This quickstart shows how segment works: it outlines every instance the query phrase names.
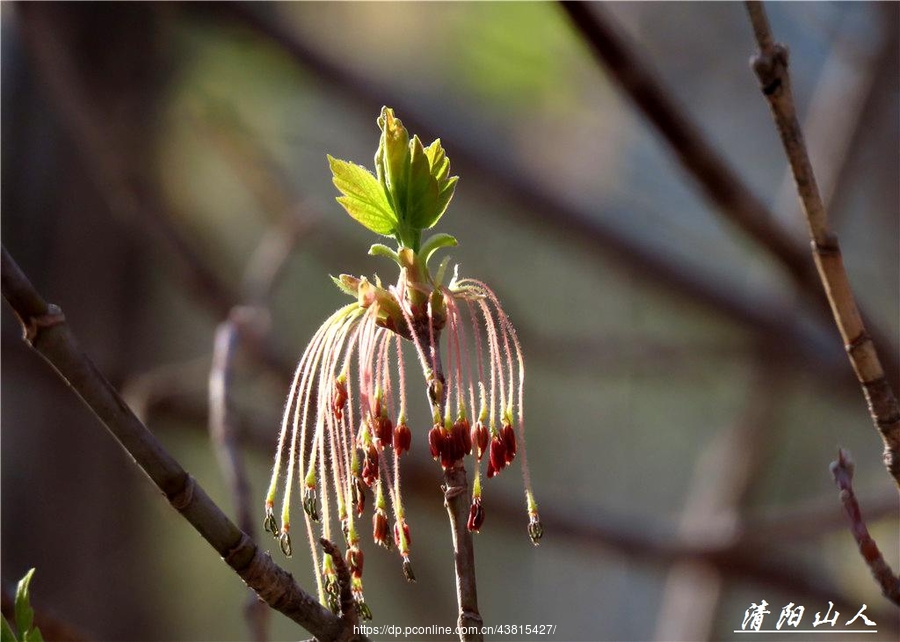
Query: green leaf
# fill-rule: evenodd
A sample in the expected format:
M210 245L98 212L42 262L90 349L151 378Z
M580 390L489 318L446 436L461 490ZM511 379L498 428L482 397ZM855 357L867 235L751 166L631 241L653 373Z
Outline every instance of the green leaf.
M400 264L400 259L397 252L385 245L381 244L373 244L370 248L368 253L372 256L383 256L388 258L399 264Z
M411 149L410 168L406 202L406 221L410 227L420 230L431 226L435 211L439 204L440 192L438 182L431 173L430 163L420 140L416 135L412 140Z
M397 217L377 179L362 166L334 158L329 155L328 160L333 176L333 183L343 195L336 199L352 217L368 229L378 234L389 236L393 234L397 225Z
M33 567L19 582L17 588L15 602L15 619L17 629L21 637L32 628L33 620L33 610L30 605L30 594L29 585L35 572Z
M444 214L454 194L456 184L458 181L458 177L453 177L446 181L439 195L435 210L435 213L430 223L426 228L430 228L434 226Z
M10 625L5 617L0 616L0 642L16 642L16 639Z
M22 642L44 642L41 634L38 628L35 627L26 632L23 636Z
M426 265L435 251L443 247L452 247L458 245L457 238L445 233L438 233L430 237L423 243L419 253L422 263Z
M449 173L450 163L443 148L442 148L440 139L436 139L425 151L429 161L432 175L439 181L444 181Z
M353 297L357 296L360 279L343 273L340 277L336 277L330 275L332 280L341 291Z
M384 106L377 122L382 131L378 150L382 154L383 174L380 178L384 182L384 187L392 197L392 201L398 218L403 219L407 210L406 203L406 187L409 168L410 144L408 132L400 119L395 118L393 110Z

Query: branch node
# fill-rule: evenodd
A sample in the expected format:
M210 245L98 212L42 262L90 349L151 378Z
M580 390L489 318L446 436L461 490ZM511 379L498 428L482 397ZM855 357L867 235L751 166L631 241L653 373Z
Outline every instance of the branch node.
M466 484L458 485L453 485L441 484L441 490L443 491L445 499L445 503L448 502L454 498L467 492L468 488Z
M223 558L228 565L239 572L248 566L252 561L255 555L251 555L249 561L240 567L238 565L238 555L245 551L248 547L254 549L255 554L256 545L247 534L242 532L242 535L237 544L229 549Z
M810 245L813 252L820 256L831 256L838 255L841 253L837 238L832 232L826 232L824 241L811 240Z
M868 342L871 342L871 338L864 328L855 338L845 345L845 351L851 355Z
M763 93L767 96L771 96L782 87L786 70L788 66L789 51L787 47L780 43L775 43L771 50L758 53L751 57L751 67L758 78Z
M46 313L42 315L30 317L27 321L22 321L23 331L23 339L33 347L41 330L65 323L65 316L60 308L53 304L48 304Z
M176 493L168 497L170 503L178 512L183 512L193 501L195 485L195 480L191 475L186 473L182 488Z

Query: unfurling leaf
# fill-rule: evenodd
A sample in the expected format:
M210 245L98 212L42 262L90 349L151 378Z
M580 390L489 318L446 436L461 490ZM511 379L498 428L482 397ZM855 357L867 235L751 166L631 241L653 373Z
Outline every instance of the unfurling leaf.
M30 603L30 583L35 572L33 567L18 583L15 600L15 620L21 642L44 642L39 629L33 626L34 613ZM4 619L3 637L4 641L12 633Z
M382 132L376 157L376 165L379 161L383 163L382 171L378 173L392 200L397 217L402 220L407 210L407 177L409 173L410 142L408 132L400 119L395 118L393 110L384 106L377 122Z
M362 166L334 158L329 155L328 160L333 176L333 183L343 195L336 199L354 219L371 231L386 236L394 234L397 224L397 217L377 178Z

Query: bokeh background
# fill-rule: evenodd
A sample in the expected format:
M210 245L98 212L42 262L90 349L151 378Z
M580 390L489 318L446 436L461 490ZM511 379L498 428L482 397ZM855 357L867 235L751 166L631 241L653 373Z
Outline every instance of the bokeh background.
M439 229L457 235L460 271L492 283L517 327L526 353L529 457L548 532L537 550L527 539L517 465L486 487L486 525L476 539L480 607L487 623L557 625L554 640L729 639L752 601L768 600L770 629L784 603L806 605L805 627L833 599L844 622L865 602L881 633L869 639L897 639L898 617L873 583L846 528L828 466L840 445L851 450L857 463L856 488L874 536L895 570L900 562L897 493L880 462L880 445L833 326L768 249L748 238L707 200L668 146L604 71L558 5L552 3L0 4L2 63L2 242L48 300L60 305L84 348L169 449L230 515L236 508L218 467L207 428L207 386L215 328L237 303L253 306L250 322L266 345L242 343L233 388L258 524L290 368L322 319L344 301L328 274L391 272L383 260L365 255L372 238L336 205L325 154L370 165L378 134L374 118L386 103L426 142L440 135L461 182ZM250 640L243 614L248 589L171 508L61 381L22 342L15 316L2 306L2 578L5 590L34 565L34 605L100 640ZM900 326L897 3L772 3L768 8L776 37L790 44L795 97L852 281L896 383ZM771 116L746 61L756 47L741 3L609 3L600 9L800 247L806 235ZM366 595L378 624L452 626L456 616L451 543L421 408L406 482L418 584L406 585L396 558L366 544ZM262 540L305 587L315 587L305 553L286 561ZM271 640L301 639L306 633L273 612Z

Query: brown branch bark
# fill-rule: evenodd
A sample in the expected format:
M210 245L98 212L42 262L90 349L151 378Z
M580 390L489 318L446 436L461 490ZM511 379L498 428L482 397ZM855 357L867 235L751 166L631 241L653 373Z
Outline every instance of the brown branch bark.
M860 553L885 596L895 604L900 607L900 577L896 576L884 559L877 545L870 535L865 523L852 486L852 481L854 470L854 464L848 451L840 448L837 460L832 463L830 468L836 484L840 490L840 497L850 524L851 531L858 545Z
M665 139L681 163L695 179L707 198L725 218L729 219L762 247L770 251L789 273L801 292L815 302L826 322L828 314L828 305L819 288L816 273L802 247L784 230L768 207L761 202L705 137L700 128L667 92L648 65L620 34L595 3L563 1L561 5L575 26L582 34L596 56L621 88ZM900 369L892 351L889 366L891 377L898 377ZM882 345L893 347L893 341L873 330Z
M454 555L454 567L458 608L459 637L461 642L484 642L480 627L484 623L477 604L477 586L473 536L466 526L470 505L466 471L462 459L458 459L450 468L443 469L444 483L441 488L444 494L444 502L450 524ZM446 382L440 351L440 332L435 332L435 342L436 350L432 357L433 376L437 382ZM428 401L436 404L439 409L438 416L443 416L443 411L446 401L445 386L440 386L435 398ZM430 345L429 322L425 321L417 326L421 329L419 339L420 345Z
M25 340L36 350L94 413L112 435L163 493L172 505L222 557L227 564L268 604L323 640L344 640L350 637L342 621L331 614L303 589L224 514L203 489L163 447L148 429L138 419L79 346L66 324L64 315L58 307L45 302L3 246L1 271L3 295L18 317L23 327Z
M799 124L791 91L787 48L774 42L764 9L759 2L747 2L747 8L760 51L752 60L752 67L759 80L761 89L769 104L787 156L789 161L808 226L816 268L852 366L869 406L870 416L884 443L884 464L900 489L900 408L886 376L873 340L866 331L843 262L837 238L830 228Z
M461 459L453 467L444 471L444 483L443 488L445 504L450 522L453 541L457 596L459 611L457 623L461 631L459 637L462 642L481 642L484 636L479 632L475 633L467 632L472 628L478 631L483 624L483 620L478 609L474 554L474 543L472 535L467 528L467 522L470 506L466 472Z

